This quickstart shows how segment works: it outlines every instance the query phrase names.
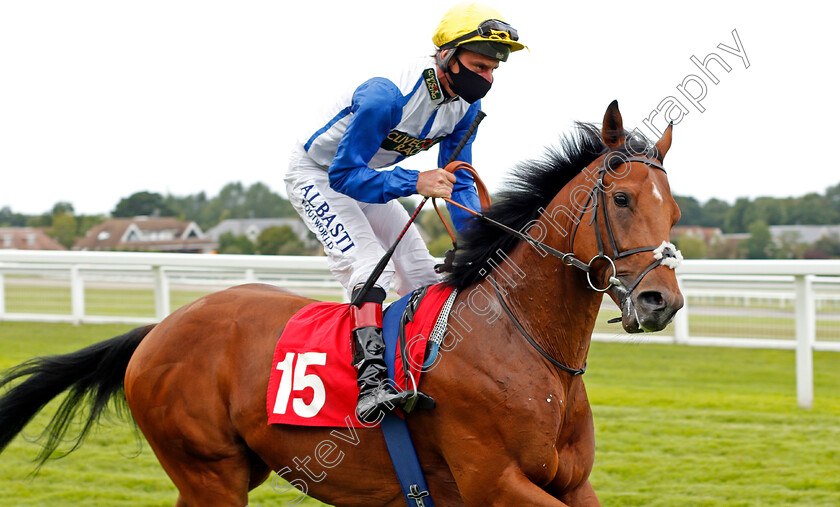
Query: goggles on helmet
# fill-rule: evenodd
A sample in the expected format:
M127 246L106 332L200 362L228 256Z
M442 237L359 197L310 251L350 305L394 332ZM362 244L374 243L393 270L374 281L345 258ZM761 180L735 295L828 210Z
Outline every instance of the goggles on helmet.
M508 24L502 21L494 19L484 21L473 31L459 37L440 47L443 49L451 48L456 46L460 43L478 36L492 40L507 40L518 41L519 38L517 30Z
M503 39L509 38L514 41L518 41L519 38L517 30L505 22L498 20L493 19L482 22L476 30L476 34L486 38L492 38L494 35Z

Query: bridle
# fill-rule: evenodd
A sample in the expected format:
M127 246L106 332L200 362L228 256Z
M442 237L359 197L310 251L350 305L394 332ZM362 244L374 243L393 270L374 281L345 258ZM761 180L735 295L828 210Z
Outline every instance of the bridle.
M663 166L657 161L642 157L634 156L627 157L621 152L608 152L605 156L604 163L598 168L598 178L592 189L587 200L576 221L569 244L573 247L577 229L591 201L594 207L590 224L595 226L598 254L591 259L587 265L586 275L587 281L591 289L598 292L605 292L614 286L623 286L622 282L617 277L615 262L623 258L636 254L646 252L655 252L654 260L626 289L626 296L630 295L648 273L668 259L679 259L678 252L674 246L666 241L657 246L639 247L626 250L621 250L618 246L606 208L606 196L604 178L612 161L617 159L622 163L638 162L667 174ZM592 266L599 258L607 261L612 271L605 286L601 288L595 286L591 278ZM606 255L598 217L602 216L607 237L613 256ZM612 153L617 153L621 156L611 156Z
M620 259L644 252L654 252L654 260L631 284L622 291L624 299L628 298L647 274L663 263L672 269L676 268L682 257L674 245L664 240L660 245L621 250L618 246L606 208L606 195L604 181L607 172L617 166L613 161L617 160L622 163L638 162L667 173L660 162L640 156L628 156L622 151L607 151L604 155L604 162L597 168L597 179L587 199L578 216L571 235L570 246L574 249L574 241L578 227L591 203L593 210L589 225L594 223L598 253L587 263L582 261L572 252L562 252L525 233L519 231L448 199L446 201L471 213L475 216L549 254L560 259L565 264L585 272L588 285L594 291L603 293L614 287L620 287L624 285L617 277L615 262ZM533 347L552 364L574 376L582 375L586 369L586 365L579 369L569 368L553 358L529 335L505 302L496 282L492 275L488 275L502 308L520 332ZM608 278L605 270L603 278L607 278L605 287L597 287L592 280L593 264L602 259L607 261L612 272ZM612 257L607 255L599 221L603 220L609 246L613 253ZM619 317L609 322L621 321Z
M674 269L682 258L674 245L666 241L659 245L622 250L618 247L610 220L605 207L606 197L604 179L611 165L619 165L611 161L617 160L622 163L638 162L667 173L661 163L651 159L637 156L627 156L621 151L607 151L604 156L604 162L597 170L597 179L589 195L576 220L569 245L573 248L578 227L592 202L593 212L589 224L595 226L598 253L587 263L581 260L572 252L562 252L525 233L519 231L488 217L484 214L465 207L449 199L445 200L498 228L561 260L564 264L577 268L585 273L589 287L596 292L605 292L614 286L623 286L622 282L616 277L615 261L636 254L646 252L654 252L654 260L625 291L628 296L649 272L663 263ZM596 287L591 278L593 264L600 259L607 260L613 274L608 277L606 287ZM605 250L599 220L603 220L608 241L614 255L610 257ZM616 153L620 156L610 156Z

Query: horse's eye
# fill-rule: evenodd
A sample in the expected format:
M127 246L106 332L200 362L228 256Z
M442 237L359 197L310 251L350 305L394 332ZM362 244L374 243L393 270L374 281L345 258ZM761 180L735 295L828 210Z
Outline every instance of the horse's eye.
M620 207L625 207L629 206L629 198L626 194L622 193L616 193L613 198L615 204Z

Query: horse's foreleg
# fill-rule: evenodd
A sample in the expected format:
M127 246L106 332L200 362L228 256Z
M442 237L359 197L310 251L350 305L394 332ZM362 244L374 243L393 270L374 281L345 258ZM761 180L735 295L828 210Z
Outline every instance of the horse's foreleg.
M577 507L600 507L601 504L589 480L587 480L577 488L564 494L561 499L568 504Z
M466 506L499 506L524 505L536 507L566 507L570 505L552 496L530 480L525 475L520 469L512 467L494 476L487 474L474 474L474 469L470 477L465 476L457 482Z

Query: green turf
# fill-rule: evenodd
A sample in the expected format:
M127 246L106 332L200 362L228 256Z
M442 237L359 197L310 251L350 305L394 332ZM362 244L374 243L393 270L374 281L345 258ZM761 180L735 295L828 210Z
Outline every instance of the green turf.
M794 356L792 351L711 348L593 342L585 378L595 417L597 451L592 480L604 506L840 506L840 353L815 353L815 407L807 411L796 407ZM48 505L155 506L172 505L177 493L144 441L136 439L130 423L117 421L103 425L76 451L62 459L49 461L34 479L26 478L39 448L22 438L16 439L0 458L1 506ZM81 326L0 322L0 368L9 367L33 356L68 352L128 330L128 326ZM253 492L249 504L270 507L288 505L296 496L279 494L265 484ZM24 432L31 438L48 417L44 413ZM323 505L309 499L298 506Z

